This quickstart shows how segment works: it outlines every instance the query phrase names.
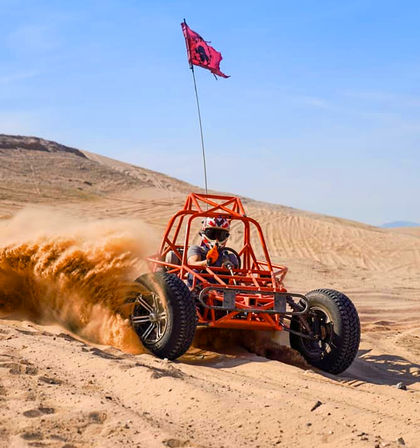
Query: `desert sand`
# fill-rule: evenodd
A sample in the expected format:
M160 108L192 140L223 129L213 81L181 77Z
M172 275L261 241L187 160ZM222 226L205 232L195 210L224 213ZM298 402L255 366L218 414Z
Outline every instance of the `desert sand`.
M130 281L146 269L143 257L155 249L169 217L182 205L187 193L201 189L160 173L38 139L0 137L0 447L275 447L420 447L420 232L416 229L383 229L347 220L305 212L288 207L243 199L247 212L261 223L273 261L290 267L285 283L288 290L303 293L320 287L338 289L350 297L356 305L363 326L359 354L350 368L340 375L329 375L310 367L288 345L288 336L207 330L197 332L193 348L176 362L161 360L145 352L126 320L118 312ZM234 247L239 235L233 235L230 245Z

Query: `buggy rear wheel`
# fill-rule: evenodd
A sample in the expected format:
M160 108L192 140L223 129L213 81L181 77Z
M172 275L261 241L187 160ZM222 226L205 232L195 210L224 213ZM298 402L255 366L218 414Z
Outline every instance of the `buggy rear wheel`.
M310 334L301 319L305 319L307 325L317 338L307 338L290 332L290 346L299 351L308 363L324 371L336 374L343 372L351 365L357 353L360 340L360 324L357 312L353 304L349 298L338 291L327 289L320 289L309 292L306 296L309 302L308 313L299 318L299 316L293 316L290 329L308 335Z
M147 274L135 279L141 286L142 291L137 295L131 319L132 324L143 345L154 354L161 358L175 359L184 354L190 346L195 333L196 323L196 309L189 290L185 283L175 275L162 272Z

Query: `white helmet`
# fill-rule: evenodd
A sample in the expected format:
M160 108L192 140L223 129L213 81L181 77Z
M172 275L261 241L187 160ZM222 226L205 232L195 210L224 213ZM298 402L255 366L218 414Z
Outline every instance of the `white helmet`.
M222 216L216 217L207 217L203 222L202 229L200 233L202 237L202 243L211 249L217 242L220 247L224 247L230 234L230 221L226 218Z

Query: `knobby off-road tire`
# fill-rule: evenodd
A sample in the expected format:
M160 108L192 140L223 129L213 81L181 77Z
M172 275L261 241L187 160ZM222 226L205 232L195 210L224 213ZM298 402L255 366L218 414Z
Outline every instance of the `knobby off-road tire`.
M309 292L306 296L309 300L310 313L306 319L313 330L319 325L321 337L321 341L313 341L294 334L290 332L290 346L299 351L308 363L324 371L335 374L341 373L350 366L357 354L360 340L360 321L355 307L349 298L340 292L329 289L320 289ZM291 329L306 334L308 333L296 315L291 320Z
M185 283L175 275L164 272L150 273L137 278L136 282L141 284L145 292L139 295L132 316L132 324L144 346L156 356L173 360L184 354L191 345L195 332L197 320L196 309L189 290Z

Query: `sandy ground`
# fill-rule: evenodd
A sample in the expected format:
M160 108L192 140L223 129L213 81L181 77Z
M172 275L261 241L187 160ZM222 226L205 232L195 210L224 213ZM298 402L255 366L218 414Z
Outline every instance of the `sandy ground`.
M353 300L361 317L362 339L358 357L347 371L335 377L310 368L289 348L286 335L279 335L283 348L275 360L266 359L262 345L242 344L220 333L199 334L193 348L177 362L168 362L123 346L119 340L77 331L55 309L56 323L41 324L42 319L3 315L0 326L0 447L177 447L383 447L420 447L420 232L389 231L349 221L246 200L248 212L262 224L273 259L290 267L285 286L298 293L325 286L341 290ZM121 220L141 220L147 228L147 240L158 237L169 217L183 203L185 184L164 176L107 159L90 155L92 160L103 165L94 170L103 188L80 198L72 189L70 197L57 198L54 185L32 184L23 198L20 190L8 182L1 191L0 211L3 224L28 204L47 205L50 211L38 208L36 213L68 214L82 226L88 219ZM81 247L87 254L89 276L106 248L109 264L99 264L106 274L116 267L110 262L120 257L119 276L137 268L133 239L104 232L112 237L112 244L99 238L83 241ZM19 241L9 241L13 232L3 230L0 248L22 248L22 241L29 238L33 248L34 235L28 230L38 227L37 219L28 219ZM35 279L59 284L49 269L47 274L37 272ZM48 290L48 294L59 294L67 300L74 300L60 282L60 289ZM127 189L121 189L122 175L131 175ZM92 178L78 179L80 188L88 188ZM61 243L69 244L69 230L62 230ZM39 287L34 297L45 299L45 290ZM115 189L112 183L112 169L117 171ZM20 155L13 169L19 170ZM403 382L407 390L395 387ZM19 181L20 188L26 180L24 176ZM85 289L77 291L79 299ZM142 185L136 184L139 175Z

